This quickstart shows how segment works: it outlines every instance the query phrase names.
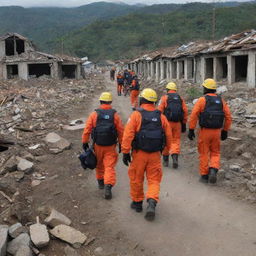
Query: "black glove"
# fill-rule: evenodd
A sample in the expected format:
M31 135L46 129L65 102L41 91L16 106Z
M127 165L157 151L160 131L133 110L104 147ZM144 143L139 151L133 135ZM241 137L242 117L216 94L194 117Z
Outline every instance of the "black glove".
M121 152L121 144L119 142L118 146L119 144L119 155Z
M89 144L87 143L83 143L83 147L82 145L84 151L85 151L89 148Z
M193 140L195 137L194 129L189 129L188 138L191 140Z
M131 158L130 153L124 153L123 156L123 163L127 166L129 166L130 161L131 163Z
M228 132L224 130L222 130L221 133L221 139L222 141L226 140L228 136Z
M181 128L182 133L185 133L186 131L186 124L184 123L180 124L182 125Z

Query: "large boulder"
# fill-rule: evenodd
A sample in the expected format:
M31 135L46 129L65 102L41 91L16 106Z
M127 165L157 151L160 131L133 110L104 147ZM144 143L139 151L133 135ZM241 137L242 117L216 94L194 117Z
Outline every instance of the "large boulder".
M30 233L31 239L33 243L37 248L41 248L46 246L49 244L50 240L48 232L46 226L39 223L39 218L37 218L37 223L33 225L30 226Z
M12 255L14 255L22 248L20 247L26 246L24 247L28 246L29 248L30 244L30 238L28 234L26 233L22 233L24 234L21 234L16 238L9 243L8 244L7 248L7 252Z

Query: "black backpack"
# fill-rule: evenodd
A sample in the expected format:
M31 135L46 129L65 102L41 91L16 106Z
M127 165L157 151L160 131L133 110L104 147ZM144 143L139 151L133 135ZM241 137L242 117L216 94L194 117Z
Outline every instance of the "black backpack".
M139 132L137 133L133 142L133 149L138 150L138 149L142 150L146 152L156 152L161 151L164 149L165 143L165 135L164 131L162 127L161 117L161 113L159 110L151 111L147 111L141 108L137 109L137 110L141 113L142 119L141 127Z
M117 131L114 122L114 116L117 110L111 109L106 110L102 109L96 109L97 114L98 114L96 126L93 131L92 136L93 141L98 145L104 146L108 146L112 145L117 144Z
M223 104L222 100L220 96L213 96L205 95L206 103L204 111L200 114L199 121L200 126L204 128L219 129L223 127L224 119L225 115L224 114L223 108Z
M176 93L171 93L167 94L167 106L164 111L164 114L168 120L169 121L175 122L179 122L183 121L184 115L184 114L182 106L182 100L180 96Z

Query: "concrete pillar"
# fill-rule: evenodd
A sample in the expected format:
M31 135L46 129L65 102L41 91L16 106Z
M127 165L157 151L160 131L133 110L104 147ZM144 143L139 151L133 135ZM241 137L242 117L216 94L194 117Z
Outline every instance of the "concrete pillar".
M248 67L247 74L247 83L249 88L256 88L256 53L254 52L250 52L248 55L248 65L247 69Z
M23 62L24 63L19 63L18 68L18 72L19 78L26 80L28 80L28 64Z
M160 60L160 81L164 80L164 61L162 60Z
M76 73L76 79L80 79L81 77L81 64L77 64Z
M59 74L59 67L58 62L53 62L51 66L51 77L55 79L60 79Z
M169 62L169 80L172 80L173 78L173 63L171 59Z
M184 62L184 79L187 80L189 79L189 69L188 71L189 61L187 57Z
M202 81L200 82L203 82L206 78L206 61L204 57L201 57L201 77Z
M147 79L149 80L151 76L150 62L147 62Z
M182 62L181 61L177 61L177 79L181 79L182 77Z
M154 65L154 61L152 61L151 60L150 65L151 73L150 71L151 74L151 79L154 79L155 77Z
M160 80L160 63L158 60L156 63L156 73L155 80L158 81Z
M7 65L5 64L3 64L2 69L3 79L8 79L7 70Z
M235 82L235 58L229 55L230 56L227 56L228 72L228 84L231 84Z

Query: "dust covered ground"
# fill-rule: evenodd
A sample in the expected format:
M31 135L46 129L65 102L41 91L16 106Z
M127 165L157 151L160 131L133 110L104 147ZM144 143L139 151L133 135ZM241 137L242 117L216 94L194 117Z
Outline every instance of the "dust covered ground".
M190 142L184 134L182 140L182 155L180 160L181 166L178 173L165 169L162 193L163 202L159 206L159 217L154 224L145 222L143 218L134 215L129 208L129 194L127 168L119 161L117 168L120 181L114 191L114 198L110 201L104 200L102 192L97 189L93 171L83 171L77 158L81 148L81 130L66 130L66 126L73 120L84 118L97 107L99 94L106 88L115 93L115 83L108 81L108 76L98 74L79 81L66 80L58 81L45 79L26 81L15 80L1 83L0 103L1 107L1 137L13 140L16 144L0 155L0 189L3 193L0 197L0 224L11 225L20 221L27 228L34 223L37 215L43 221L49 213L49 209L54 208L71 219L71 226L88 236L85 244L72 253L65 251L68 244L51 236L50 244L46 248L39 250L45 255L53 256L70 255L149 255L167 255L171 252L175 255L196 255L205 255L207 250L209 255L252 255L255 241L252 237L254 204L256 199L256 152L254 144L256 137L255 118L255 90L249 90L242 84L227 86L222 95L230 104L234 118L234 122L229 139L222 143L222 168L219 173L219 181L217 186L206 188L198 182L198 166L196 141ZM179 92L186 100L191 111L194 99L200 96L201 88L192 84L179 83ZM128 98L115 96L114 107L118 109L125 123L131 111ZM53 131L66 140L64 144L54 146L46 142L45 137ZM234 211L238 208L245 211L236 214L247 214L247 220L243 220L238 227L233 227L233 221L239 219L234 215L230 216L224 212ZM207 209L212 207L206 197L200 197L204 193L214 201L214 209L221 209L215 214L213 210L213 220L207 223ZM163 92L165 82L159 84L142 80L142 87L155 87L159 93ZM33 163L33 167L23 171L16 167L21 158ZM216 235L211 240L203 239L200 235L206 237L209 231ZM209 248L199 248L200 242L209 244ZM243 237L240 229L247 233L247 237ZM194 216L201 214L201 222ZM181 229L189 231L181 234ZM239 234L233 234L236 228ZM242 246L237 242L241 240ZM219 218L220 214L225 217ZM200 207L202 205L205 213ZM228 241L224 242L229 237Z

